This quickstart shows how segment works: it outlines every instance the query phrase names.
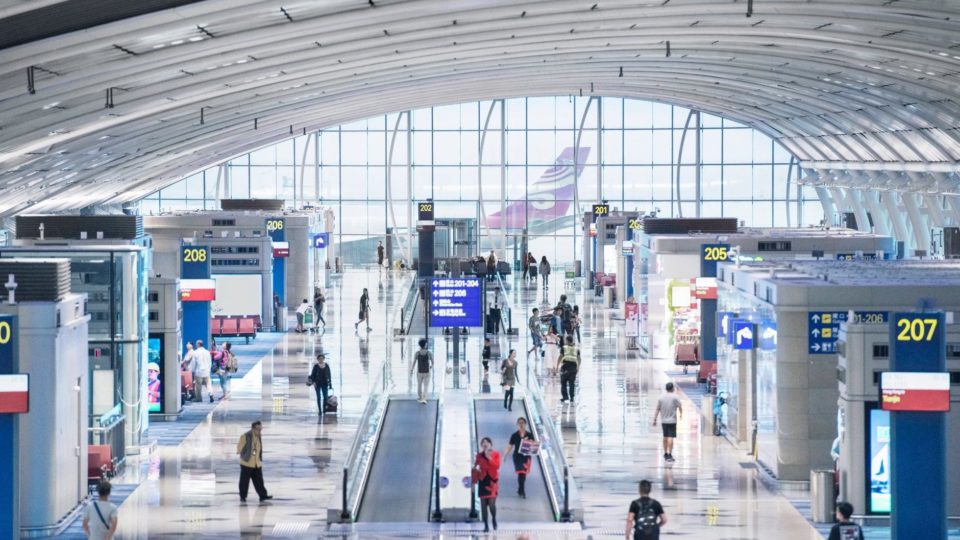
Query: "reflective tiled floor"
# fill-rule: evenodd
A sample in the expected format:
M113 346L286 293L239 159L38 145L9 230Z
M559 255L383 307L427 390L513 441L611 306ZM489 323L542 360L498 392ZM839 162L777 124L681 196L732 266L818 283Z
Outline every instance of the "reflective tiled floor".
M328 329L319 335L285 334L242 379L234 380L232 400L220 403L182 442L159 441L132 463L115 484L138 485L120 506L120 537L273 538L339 536L329 532L325 521L342 468L370 389L387 383L396 393L414 390L406 362L413 340L393 340L392 332L412 276L354 269L332 282L326 314ZM759 480L747 456L715 437L700 434L698 418L688 400L684 400L685 415L679 427L675 464L663 463L658 429L650 425L657 397L672 368L666 361L639 359L635 351L626 350L621 324L611 319L614 312L597 308L591 299L578 294L576 301L584 311L583 362L576 404L560 404L558 380L541 377L549 407L561 429L566 453L585 506L584 531L531 531L505 524L496 538L622 538L625 514L640 478L654 481L654 496L662 501L670 520L663 534L700 539L766 538L815 540L822 538L782 495L771 492ZM276 498L268 504L239 504L236 441L254 419L264 420L264 472L267 488ZM313 356L325 350L333 370L335 394L341 398L340 414L318 421L313 391L304 385ZM499 340L500 349L527 349L522 313L543 299L535 287L517 284L509 295L522 336ZM422 537L466 536L475 526L451 524L440 529L428 525L396 529L391 536ZM369 287L373 304L371 332L353 330L360 288ZM472 382L479 389L480 337L471 337L466 348ZM546 375L540 360L521 360L521 374ZM438 338L435 353L439 364L447 357L446 342ZM445 370L437 370L433 389L444 387ZM493 392L500 391L496 375L490 375ZM547 294L552 304L563 290ZM358 532L357 537L388 536Z

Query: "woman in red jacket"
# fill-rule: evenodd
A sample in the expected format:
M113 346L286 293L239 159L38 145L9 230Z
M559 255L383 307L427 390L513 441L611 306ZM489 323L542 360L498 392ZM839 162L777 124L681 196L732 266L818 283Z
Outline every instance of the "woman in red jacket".
M488 513L492 516L493 528L497 530L496 505L496 498L498 494L499 486L500 453L493 449L492 440L488 437L484 437L481 441L481 451L476 455L473 473L473 479L478 485L482 516L484 523L484 532L489 532Z

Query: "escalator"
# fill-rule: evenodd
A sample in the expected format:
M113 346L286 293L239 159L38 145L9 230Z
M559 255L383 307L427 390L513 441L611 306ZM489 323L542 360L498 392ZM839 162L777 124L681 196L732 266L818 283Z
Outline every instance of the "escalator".
M363 490L356 521L374 523L427 522L430 518L439 406L435 398L422 405L412 398L392 397L388 402Z
M526 499L521 499L517 493L518 483L513 464L512 456L502 455L501 460L499 494L497 498L497 520L502 523L515 522L534 522L541 523L557 521L558 512L557 505L550 490L541 459L535 456L531 465L531 471L526 481ZM526 398L516 399L513 403L513 411L509 412L505 409L501 398L490 399L478 398L474 400L476 435L478 441L484 437L492 439L495 449L501 453L508 446L510 436L516 431L516 422L519 417L527 418L531 430L533 426L527 408Z

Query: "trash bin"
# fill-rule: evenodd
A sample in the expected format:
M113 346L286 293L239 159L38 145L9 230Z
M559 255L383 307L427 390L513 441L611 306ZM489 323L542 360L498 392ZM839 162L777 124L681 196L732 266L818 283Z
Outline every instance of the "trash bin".
M702 420L701 425L701 433L708 434L712 433L714 420L713 409L715 396L708 394L703 394L701 402L701 416Z
M603 291L603 303L604 307L609 308L614 308L614 286L604 286Z
M813 521L817 523L830 523L835 521L835 502L834 481L835 475L833 469L818 469L811 471L810 484L811 509Z

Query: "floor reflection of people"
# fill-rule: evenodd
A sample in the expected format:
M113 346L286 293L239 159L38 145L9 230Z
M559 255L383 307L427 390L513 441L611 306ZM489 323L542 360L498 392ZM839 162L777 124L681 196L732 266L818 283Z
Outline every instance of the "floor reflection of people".
M241 537L245 539L253 539L258 540L263 538L264 534L264 525L266 514L269 508L267 505L240 505L239 508L238 518Z

